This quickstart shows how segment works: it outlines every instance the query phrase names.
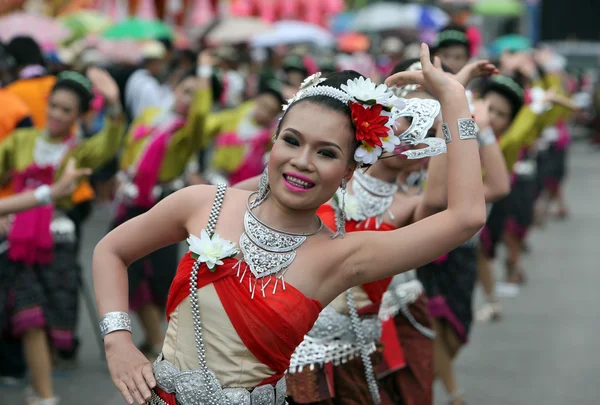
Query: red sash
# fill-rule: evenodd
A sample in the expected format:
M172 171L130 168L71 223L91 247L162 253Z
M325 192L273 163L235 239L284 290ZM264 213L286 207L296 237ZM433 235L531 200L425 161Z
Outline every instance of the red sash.
M259 287L253 299L249 292L247 278L241 283L237 275L237 259L223 259L224 264L216 267L214 272L209 271L205 264L201 265L198 275L198 288L213 284L223 306L236 331L244 344L259 361L275 371L275 375L262 381L259 385L272 384L279 380L287 369L294 350L303 340L312 327L322 309L320 302L308 298L288 283L283 291L280 287L274 295L271 288L266 288L264 298ZM176 307L190 294L189 279L194 260L189 252L180 261L177 272L170 289L167 305L167 320ZM240 274L244 273L247 265L241 262ZM253 277L248 268L246 276Z

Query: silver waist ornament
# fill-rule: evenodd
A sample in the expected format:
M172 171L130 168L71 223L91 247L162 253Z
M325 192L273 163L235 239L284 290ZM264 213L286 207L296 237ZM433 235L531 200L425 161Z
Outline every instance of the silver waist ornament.
M306 241L307 237L316 234L321 231L324 225L318 216L319 224L317 231L309 233L295 233L279 230L266 224L253 214L252 209L261 203L255 201L250 205L250 199L258 193L252 193L249 197L247 204L247 211L244 217L244 230L239 241L240 248L243 254L243 259L236 264L241 283L243 282L248 268L255 278L252 283L252 277L248 277L249 287L253 298L259 280L261 293L265 297L265 290L271 281L275 279L272 292L274 294L280 281L285 291L285 285L284 276L285 272L296 256L296 250ZM241 265L243 260L248 267L242 271Z
M389 211L398 188L396 184L383 181L375 178L358 169L354 174L352 186L352 192L354 196L358 201L360 213L368 220L373 217L376 222L376 227L379 228L383 222L383 218L386 212L387 212L393 220L393 214Z
M352 331L354 332L360 348L361 357L365 370L365 376L373 401L376 405L381 403L381 398L379 393L379 389L370 355L366 337L363 329L354 298L354 297L350 288L346 292Z
M353 331L350 316L338 312L331 306L327 306L320 314L313 327L305 337L303 342L294 350L288 371L291 374L303 371L307 365L312 371L317 366L321 367L327 363L331 363L335 366L345 363L361 354L361 348L358 343L356 335ZM363 317L360 321L367 345L368 350L370 354L376 351L376 343L381 337L381 322L375 317Z

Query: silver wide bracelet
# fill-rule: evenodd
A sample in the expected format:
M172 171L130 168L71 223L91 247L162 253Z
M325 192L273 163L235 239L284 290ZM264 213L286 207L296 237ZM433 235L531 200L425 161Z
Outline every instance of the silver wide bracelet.
M442 126L442 133L446 144L450 144L448 143L452 142L452 138L451 133L449 127L446 123L443 123Z
M473 118L459 118L458 121L458 128L459 138L462 140L477 139L478 128Z
M477 139L480 147L483 147L494 144L497 142L495 135L493 131L490 127L488 127L481 130L480 129Z
M131 333L132 331L131 324L131 320L127 312L110 312L103 315L99 323L101 335L102 339L108 334L117 331L125 330Z
M51 189L50 186L46 185L41 185L35 189L33 193L34 197L39 203L44 205L46 204L50 204L52 201Z

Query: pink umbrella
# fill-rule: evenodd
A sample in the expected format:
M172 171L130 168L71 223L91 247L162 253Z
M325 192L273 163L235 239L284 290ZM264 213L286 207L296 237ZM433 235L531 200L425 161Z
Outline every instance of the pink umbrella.
M260 0L258 4L259 10L259 16L264 20L269 22L273 22L277 20L277 0Z
M155 5L153 0L141 0L138 6L137 12L136 14L138 18L149 20L156 20L157 16Z
M287 0L281 2L280 9L280 17L283 19L290 20L299 19L299 7L300 5L298 0Z
M231 15L236 16L251 16L253 8L252 0L232 0L231 2L230 9Z
M188 19L188 24L191 28L207 25L214 17L212 7L210 0L195 0L192 10L193 10L189 20Z
M310 23L317 25L323 25L322 22L323 15L322 14L322 2L319 0L304 0L305 11L303 20Z
M17 36L30 36L40 43L59 43L69 38L71 34L70 30L57 20L42 16L33 15L21 12L17 12L8 15L4 17L0 18L0 40L7 41Z

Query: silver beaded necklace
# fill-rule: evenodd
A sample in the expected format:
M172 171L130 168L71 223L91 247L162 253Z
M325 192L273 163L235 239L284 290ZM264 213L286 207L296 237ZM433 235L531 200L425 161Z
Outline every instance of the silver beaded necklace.
M274 294L280 281L285 291L285 282L283 277L287 269L296 257L296 251L306 240L308 236L314 235L321 231L324 225L318 216L319 224L317 231L306 233L293 233L277 229L262 222L251 210L263 202L250 201L256 192L250 195L247 202L247 210L244 217L244 232L240 237L239 244L244 258L236 264L241 283L246 275L246 269L240 274L242 260L246 263L254 277L254 283L249 276L249 287L253 299L259 279L261 283L260 289L263 296L265 296L265 290L274 277L275 280L272 292Z
M352 186L352 193L358 200L362 214L367 218L375 218L376 222L376 227L379 228L383 222L383 218L386 212L387 212L393 220L393 214L388 210L391 206L398 188L396 184L383 181L373 177L361 171L355 171Z

